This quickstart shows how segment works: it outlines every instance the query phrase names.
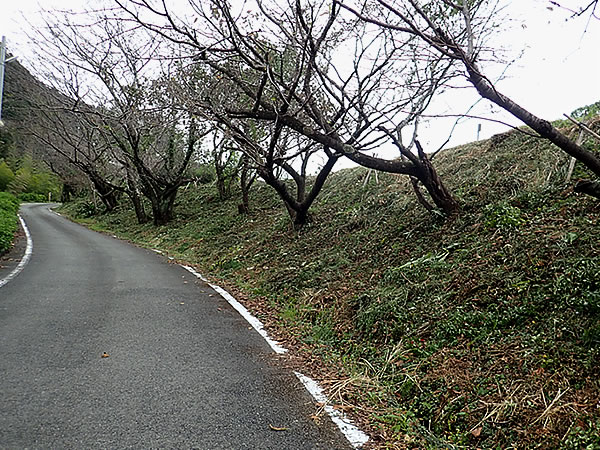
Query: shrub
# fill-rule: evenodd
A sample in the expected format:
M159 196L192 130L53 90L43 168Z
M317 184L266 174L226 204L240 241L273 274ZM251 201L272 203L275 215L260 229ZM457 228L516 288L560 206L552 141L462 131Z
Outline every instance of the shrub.
M47 172L39 171L33 174L27 187L26 193L32 193L41 195L45 199L41 200L31 200L33 201L42 202L47 201L48 195L50 193L52 194L52 198L56 199L60 199L60 190L61 182L54 174Z
M45 194L31 193L23 193L18 195L18 199L22 202L34 202L43 203L48 201L48 199Z
M0 192L0 210L4 210L16 214L19 208L19 200L13 195L9 193L5 192Z
M77 217L85 218L89 218L97 214L98 210L95 205L91 202L82 202L78 204L76 208L75 213Z
M486 221L485 222L486 227L491 228L495 228L503 230L508 230L517 228L525 223L525 220L522 215L522 211L517 207L510 205L508 202L504 201L497 204L486 205L484 213Z
M586 121L600 114L600 101L594 103L577 109L572 112L571 115L578 120Z
M13 242L15 234L17 230L17 213L19 206L18 200L10 194L5 192L0 192L0 254L4 253L9 250Z
M193 174L193 178L200 184L207 184L212 183L216 178L215 168L208 164L203 164L196 169Z

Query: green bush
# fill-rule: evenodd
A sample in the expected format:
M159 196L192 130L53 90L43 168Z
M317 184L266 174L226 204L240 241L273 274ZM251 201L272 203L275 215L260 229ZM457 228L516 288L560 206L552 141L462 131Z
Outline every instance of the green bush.
M201 184L207 184L212 183L216 179L216 175L215 170L213 166L209 164L203 164L196 169L193 174L194 179Z
M75 213L77 217L85 218L89 218L97 214L98 210L94 204L94 203L85 201L87 202L81 202L76 205Z
M571 115L578 120L586 121L600 114L600 101L594 103L577 109L572 112Z
M525 223L525 220L522 215L522 211L517 207L510 205L508 202L504 201L499 203L487 205L485 208L484 213L486 221L485 222L486 227L491 228L495 228L503 230L508 230L517 228Z
M4 191L7 187L13 180L15 176L13 172L4 160L0 164L0 191Z
M19 200L13 195L9 193L5 192L0 192L0 210L4 210L16 214L19 208Z
M17 213L19 206L18 200L10 194L5 192L0 192L0 254L6 252L11 246L14 239L14 236L17 230Z
M52 193L52 198L56 199L60 198L60 181L53 173L39 171L33 174L27 187L27 193L32 193L41 195L45 200L31 200L34 201L47 201L48 193Z
M33 193L23 193L18 195L18 199L22 202L26 202L31 203L35 202L42 203L47 202L48 200L47 196L43 194Z

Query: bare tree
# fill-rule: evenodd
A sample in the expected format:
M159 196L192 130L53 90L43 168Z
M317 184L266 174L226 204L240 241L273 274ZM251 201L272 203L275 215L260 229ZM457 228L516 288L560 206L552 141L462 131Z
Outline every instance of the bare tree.
M275 190L282 200L295 227L300 228L309 221L308 212L322 188L335 163L340 157L317 143L282 125L260 120L253 117L241 117L229 112L241 108L251 108L253 104L237 83L210 67L206 69L195 64L185 70L178 83L179 91L174 95L189 108L218 124L221 131L215 135L212 158L217 176L217 186L221 196L226 195L227 182L233 181L225 174L225 169L237 152L243 155L234 171L236 177L240 172L240 185L242 192L242 203L238 208L241 213L248 211L249 205L248 192L257 175ZM261 85L262 81L255 79L257 74L250 70L235 57L225 63L229 70L238 71L243 79ZM309 163L316 174L313 182L309 181ZM313 161L320 155L326 159L325 163L320 165ZM294 193L287 187L290 180L295 184ZM268 89L266 84L260 89Z
M238 175L240 155L236 147L232 145L230 141L221 133L215 132L212 141L212 147L210 153L210 159L215 171L216 177L216 185L220 200L227 200L231 195L231 188Z
M203 98L204 110L217 110L221 117L231 121L255 120L271 123L271 138L279 138L283 129L292 130L331 152L332 158L346 157L361 165L378 170L409 175L417 179L424 185L437 208L449 215L458 212L458 204L437 174L425 151L413 151L416 139L405 146L402 135L411 131L416 119L427 107L434 93L440 90L454 74L453 62L436 55L419 53L419 39L413 35L400 43L388 29L371 26L343 13L338 4L325 1L308 1L270 2L261 0L238 11L223 0L204 2L189 1L198 22L194 25L181 21L164 3L141 0L115 0L117 4L128 12L133 20L174 43L187 46L193 53L196 60L238 91L233 102L209 103ZM382 148L395 149L397 159L375 156ZM271 147L278 147L274 140Z
M523 122L536 132L538 136L549 140L568 154L581 162L596 175L600 175L600 159L597 154L584 148L558 130L552 123L533 114L499 91L497 87L481 69L481 63L484 56L480 43L482 33L486 32L486 25L494 15L496 2L488 0L462 1L436 0L425 1L417 0L377 0L372 4L362 1L352 3L346 0L334 0L340 5L365 22L393 32L401 41L408 36L417 37L425 46L429 53L433 51L450 61L459 62L463 67L467 79L482 97L499 106ZM575 189L600 198L600 185L596 182L584 182ZM581 13L597 6L595 1L581 10Z
M212 144L207 151L202 151L200 156L205 158L201 161L212 168L215 174L215 182L220 200L225 200L231 197L232 193L232 189L236 182L239 184L239 188L241 192L241 202L238 206L238 212L241 214L246 214L250 212L249 199L249 193L257 175L256 167L252 162L249 155L241 150L242 146L234 139L231 138L229 132L224 132L217 127L213 133L212 140Z
M246 158L246 162L248 169L252 161L256 174L275 190L284 203L295 228L302 228L309 220L309 210L318 196L340 155L292 130L285 130L282 126L267 134L265 139L257 139L257 135L249 132L247 125L248 119L243 122L246 128L237 127L234 121L221 117L222 121L227 124L228 132L239 144L241 150ZM325 163L315 167L316 173L311 183L309 179L308 166L313 157L320 154L325 158ZM244 192L254 180L242 179L242 189L243 201L240 212L247 209L247 196ZM289 182L294 182L295 188L292 192L288 186Z
M28 133L33 137L37 147L41 149L38 153L46 155L46 159L53 163L53 167L60 167L62 162L66 162L75 167L87 176L108 212L112 210L118 205L120 194L125 191L122 181L121 167L111 164L112 159L110 149L102 139L96 127L91 126L85 119L84 115L72 112L74 101L55 90L42 88L37 92L30 94L30 114L27 127Z
M124 22L102 12L88 12L83 16L77 16L78 22L74 23L66 13L48 17L46 30L40 30L37 40L44 48L47 74L52 73L54 77L47 77L69 98L73 99L72 113L83 117L111 150L110 164L121 167L122 183L128 187L127 191L138 213L138 219L143 220L143 205L138 194L142 193L151 203L153 220L157 226L172 220L174 203L178 189L186 178L188 164L196 149L196 143L200 135L196 118L180 108L169 95L168 88L169 73L162 70L166 67L155 60L159 45L148 36L137 34L133 39L124 26Z

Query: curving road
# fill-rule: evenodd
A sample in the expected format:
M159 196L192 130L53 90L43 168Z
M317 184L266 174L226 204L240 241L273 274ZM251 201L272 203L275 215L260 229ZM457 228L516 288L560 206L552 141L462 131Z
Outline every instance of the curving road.
M339 449L351 447L335 426L324 417L319 426L309 417L316 411L311 398L292 373L279 367L276 357L263 339L217 294L185 270L148 250L141 249L72 223L48 210L48 205L24 205L21 212L31 232L34 244L31 261L17 277L0 288L0 448L183 448L216 449Z

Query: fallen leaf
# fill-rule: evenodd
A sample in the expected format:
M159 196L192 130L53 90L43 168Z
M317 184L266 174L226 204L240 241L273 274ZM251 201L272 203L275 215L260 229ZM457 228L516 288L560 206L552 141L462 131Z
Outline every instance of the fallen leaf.
M180 302L180 305L184 305L185 303L184 302Z
M471 434L475 437L477 438L478 437L481 435L483 427L478 427L472 430L471 429Z
M272 430L277 431L285 431L288 429L285 427L276 427L271 424L269 424L269 426Z
M109 354L105 352L102 352L104 353L100 356L103 358L108 358L109 356Z

